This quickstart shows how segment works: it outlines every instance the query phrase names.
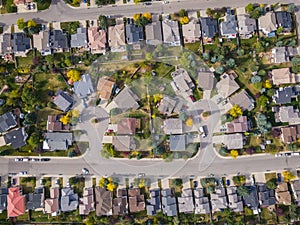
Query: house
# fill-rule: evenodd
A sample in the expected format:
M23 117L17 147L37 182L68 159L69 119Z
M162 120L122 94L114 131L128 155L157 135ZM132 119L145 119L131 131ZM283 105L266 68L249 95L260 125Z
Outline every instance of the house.
M121 23L114 26L109 26L108 29L108 42L111 52L122 52L126 51L125 32L125 28L124 23Z
M158 189L152 189L148 192L150 192L149 198L150 196L150 198L146 200L146 205L147 215L156 215L158 211L159 213L161 210L160 193L160 189L156 188Z
M162 206L162 211L164 215L169 216L177 216L177 205L175 197L172 194L172 193L171 189L163 189L161 192L162 198L161 196Z
M228 204L229 202L228 207L229 209L234 212L243 212L244 208L242 200L242 197L237 194L237 187L233 186L231 187L227 187L226 190L227 188Z
M31 42L29 37L27 37L25 33L21 32L17 33L12 33L11 38L11 49L15 56L26 56L27 51L31 49Z
M210 194L211 199L211 204L212 210L213 212L217 212L222 211L227 208L227 201L226 197L225 188L221 187L217 188L216 188L215 192L214 192Z
M294 106L283 106L279 107L278 111L275 116L275 118L278 118L278 122L287 122L291 124L295 124L300 123L300 115L299 110L298 108L294 108Z
M82 215L89 215L89 213L95 210L94 205L94 191L93 187L86 188L86 186L83 191L83 197L79 199L79 214Z
M228 97L238 90L240 87L236 81L234 76L229 74L223 74L221 77L220 81L216 84L216 87L218 92L223 98L227 98Z
M122 134L129 135L134 135L139 124L140 120L135 118L124 118L120 120L117 125L117 131L118 135Z
M194 193L195 207L195 214L207 214L211 213L211 211L208 197L206 195L205 197L204 189L202 188L196 188L198 189L194 189Z
M6 145L11 145L13 149L16 149L21 147L25 145L26 145L26 140L28 136L26 132L24 127L20 128L18 128L10 131L4 134L4 138Z
M10 53L11 53L11 34L9 33L2 33L4 34L0 34L0 55L4 55Z
M264 184L257 184L258 194L259 199L260 207L267 207L275 205L276 202L275 197L275 191L273 189L269 189L265 186L267 185L263 183Z
M258 22L259 28L263 33L269 37L274 37L276 34L277 27L276 14L273 12L267 12L266 14L259 17Z
M47 132L45 135L45 139L43 143L43 149L46 150L54 151L57 150L68 150L69 146L71 146L73 143L73 137L72 133L68 132L61 133L59 132Z
M181 40L180 36L179 29L178 21L173 21L166 18L162 21L163 37L164 44L165 44L169 46L180 46L181 44Z
M289 84L298 83L300 80L300 79L299 75L295 74L290 72L290 68L282 68L280 69L273 69L272 72L272 80L274 85Z
M104 188L98 187L99 186L95 187L95 197L96 211L96 215L99 216L105 216L112 215L112 192L109 191Z
M177 98L173 98L169 96L165 95L163 95L163 97L157 105L158 107L159 112L165 115L170 116L174 113L175 113L179 114L184 104L184 103L181 99Z
M44 208L44 197L45 199L44 187L36 187L33 193L30 193L26 195L26 209L31 210L38 211L42 211Z
M50 190L50 198L46 199L44 203L44 209L45 213L50 214L52 215L50 216L56 216L59 212L59 187L51 187Z
M227 133L243 133L248 131L249 130L249 126L248 121L246 116L238 116L240 117L236 118L232 121L225 124L227 129Z
M258 214L258 208L259 204L258 199L257 190L256 186L246 186L248 189L248 195L244 196L243 199L244 205L248 207L252 210L253 210L254 214Z
M107 42L106 31L101 29L98 29L98 27L89 27L88 30L88 47L89 47L92 54L102 54L106 52L107 48Z
M291 187L293 192L294 200L295 198L295 203L298 205L300 205L300 180L295 180L291 182Z
M131 188L129 189L128 190L129 208L130 212L133 213L139 212L144 210L145 208L145 202L144 195L140 193L140 189L138 188Z
M68 93L61 90L60 90L56 92L56 96L54 98L54 104L60 109L65 112L70 110L72 106L74 101L72 96L68 94Z
M33 44L36 50L38 50L43 56L50 55L51 53L51 48L49 44L50 38L50 31L46 30L42 30L37 34L33 34Z
M198 75L197 79L198 83L198 87L202 89L203 90L209 90L209 91L213 90L213 89L215 85L215 77L213 73L208 71L198 71Z
M6 187L1 187L0 190L0 213L4 212L3 211L7 209L7 204L8 188Z
M200 23L199 19L193 18L191 19L190 19L189 23L182 25L182 29L183 39L184 43L193 43L199 41L201 36L201 32Z
M201 27L201 31L204 43L211 43L213 42L213 38L217 35L218 31L218 22L217 20L210 17L204 17L200 18Z
M225 135L225 138L224 143L227 147L229 149L242 149L244 144L243 135L244 134L239 133L235 133L233 134L229 134Z
M183 127L182 120L175 118L170 118L165 120L164 121L164 133L167 134L182 134L183 132Z
M74 192L72 188L66 187L61 189L60 210L61 209L62 212L70 212L76 210L78 206L78 195L75 193Z
M291 126L281 127L281 136L282 142L287 143L292 143L297 141L300 137L300 125L293 125Z
M106 108L109 111L114 108L118 108L119 109L123 112L130 110L136 110L140 107L138 101L141 99L136 95L126 86L125 86L123 90L121 90L118 94Z
M290 192L289 192L287 183L283 182L281 184L280 182L275 190L276 203L279 204L287 205L291 205L291 197Z
M88 47L87 34L87 28L83 27L78 27L77 30L76 34L72 34L70 44L71 48L86 48Z
M81 80L74 82L74 91L77 96L82 99L84 99L86 98L93 93L94 93L94 90L91 78L89 74L85 74L81 76Z
M171 152L176 151L184 151L186 150L187 140L186 135L182 134L183 135L170 135L169 140L170 138L170 150Z
M234 38L238 37L237 36L238 31L238 27L236 17L234 14L233 16L230 9L229 11L231 12L226 12L226 14L223 21L220 23L220 27L221 35L229 39Z
M144 35L143 26L139 26L134 23L133 19L128 19L127 22L125 30L126 34L126 40L127 44L132 45L134 45L135 50L136 49L140 49L140 41L143 41L144 39Z
M254 109L254 101L252 97L248 94L246 90L242 89L239 93L234 94L229 100L232 105L238 105L243 111L245 110L252 111L250 110Z
M274 47L271 52L272 56L271 57L271 63L279 64L280 63L285 63L290 62L290 57L294 56L299 55L299 51L298 48L291 47L286 46L282 46L284 47Z
M282 27L283 28L283 32L288 33L292 32L293 28L293 24L292 17L291 13L284 11L279 11L275 13L276 15L276 16L278 27Z
M5 132L14 127L18 125L17 124L15 117L12 112L7 112L7 113L0 115L0 133L1 133Z
M190 213L194 213L194 207L193 191L190 187L189 189L183 189L182 192L181 197L179 197L177 198L178 202L178 207L179 213L183 213L187 214Z
M101 76L103 77L99 78L97 86L97 90L100 98L105 100L109 100L111 96L116 83L116 80L114 78L106 76Z
M135 143L133 136L121 136L117 135L119 136L113 136L112 141L112 145L113 145L115 150L118 151L126 151L126 152L134 150L136 146Z
M190 99L190 96L193 96L193 90L195 87L195 86L191 78L185 69L181 68L178 68L178 69L171 73L172 81L171 83L170 83L175 93L176 93L179 95L180 95L186 99Z
M162 26L161 22L159 19L159 15L152 15L152 22L147 24L145 27L146 44L155 46L163 43Z
M256 21L256 20L252 18L251 19L249 15L245 14L239 14L241 15L237 15L238 24L239 30L238 28L239 33L239 37L243 39L246 39L251 38L256 31L257 30Z
M68 38L66 33L64 31L60 30L51 30L50 33L50 41L49 41L51 48L54 53L59 52L63 52L68 50L69 46Z
M60 120L61 119L63 115L48 115L47 124L47 128L46 128L48 132L52 132L69 131L70 129L70 125L68 124L64 125Z
M126 188L122 188L124 189L118 189L117 193L117 197L113 199L113 215L123 215L128 212L127 206L128 208L127 196L127 192Z
M12 217L16 217L24 214L25 212L25 196L23 195L21 190L20 187L11 187L8 189L7 202L7 216L8 218Z
M276 89L273 97L273 101L277 104L287 104L292 102L292 100L295 100L298 94L299 96L300 92L300 86L291 86L287 87Z

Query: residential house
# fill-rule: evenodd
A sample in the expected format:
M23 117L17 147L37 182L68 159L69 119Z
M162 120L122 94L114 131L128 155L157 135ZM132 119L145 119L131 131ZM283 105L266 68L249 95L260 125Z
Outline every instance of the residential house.
M187 214L190 213L194 213L195 206L194 208L193 190L190 188L188 189L183 189L182 192L181 197L179 197L177 198L178 202L178 207L179 213L183 213Z
M164 120L164 133L167 134L182 134L183 132L183 127L182 120L181 120L177 118L171 118Z
M89 74L85 74L81 76L81 80L74 82L74 91L77 96L82 99L84 99L86 98L93 93L94 93L94 90L91 78Z
M161 197L162 205L162 211L164 215L169 216L177 216L177 205L176 200L172 193L171 189L163 189L161 192L162 199Z
M200 41L201 33L200 22L198 18L191 18L189 22L189 23L182 25L182 29L183 39L184 43L193 43L199 41Z
M248 195L244 196L243 199L244 205L248 207L252 210L253 210L254 214L258 214L258 210L259 204L258 199L257 190L256 186L246 186L248 189Z
M152 22L147 24L145 27L146 44L151 45L155 45L155 46L163 43L162 30L162 25L160 20L159 19L159 15L152 15Z
M288 184L284 182L281 183L280 182L275 190L276 203L279 204L287 205L291 205L291 197L290 193L288 189Z
M74 192L72 188L66 187L61 189L60 210L61 209L62 212L70 212L76 210L78 206L78 195L75 193Z
M257 30L256 21L256 20L252 18L251 19L249 15L245 14L239 14L241 15L237 15L238 24L239 30L239 37L243 39L246 39L251 38L256 31Z
M16 217L24 214L25 212L25 196L23 195L21 190L20 187L11 187L8 189L7 202L7 216L8 218L12 217Z
M211 211L208 197L206 195L205 197L204 189L202 188L196 188L198 189L194 189L194 193L195 207L195 214L209 214Z
M100 98L105 100L109 100L111 96L115 86L116 82L116 80L114 78L106 76L101 76L103 77L99 78L97 86L97 90Z
M146 205L147 215L156 215L158 211L159 213L161 210L160 193L160 189L156 188L158 189L153 189L149 191L150 193L150 198L146 200Z
M57 150L68 150L69 146L71 146L73 143L73 134L69 132L59 133L61 132L47 132L45 135L45 139L43 143L43 149L46 150L54 151Z
M143 26L139 26L134 23L133 19L128 19L127 22L125 30L126 32L126 40L127 44L132 45L134 49L140 49L141 46L140 45L141 43L140 42L144 40L144 35Z
M20 128L18 128L10 131L4 134L4 138L6 145L11 145L13 149L17 149L25 145L26 145L26 140L28 136L26 132L24 127Z
M295 100L298 94L299 96L300 92L300 86L291 86L287 87L276 89L273 97L273 101L277 104L287 104L292 102L292 100Z
M64 31L60 30L51 30L50 32L50 36L49 40L50 46L52 50L52 52L56 53L57 52L63 52L68 50L69 48L69 44L67 35Z
M125 28L124 23L121 23L114 26L109 26L108 29L108 42L111 52L122 52L126 51L125 32Z
M120 135L124 134L127 135L134 135L136 131L136 130L139 126L139 124L140 120L135 118L124 118L120 120L117 125L117 134Z
M271 52L272 56L271 57L271 63L279 64L280 63L285 63L290 62L290 57L297 55L299 55L299 51L298 48L292 47L285 46L281 47L274 47Z
M99 186L95 187L96 212L96 215L99 216L105 216L112 215L112 192L109 191L104 188L98 187Z
M226 145L228 149L242 149L244 144L243 134L239 133L235 133L233 134L229 134L225 135L224 143L222 143Z
M117 197L113 199L113 215L123 215L128 212L127 192L126 188L122 188L124 189L118 189L117 193Z
M162 21L163 37L164 44L165 44L169 46L180 46L181 44L181 40L180 36L179 29L178 21L173 21L166 18Z
M299 125L295 125L283 127L281 127L281 136L282 142L287 143L292 143L297 141L300 137L300 123Z
M198 84L197 86L203 90L209 90L209 91L213 90L213 89L215 85L215 77L213 73L208 71L198 71L198 79L197 77Z
M109 105L105 108L109 111L114 108L118 108L119 109L123 112L130 110L136 110L140 107L138 102L140 99L137 95L132 92L126 85L124 88L124 89L119 92L117 96L113 97L115 98L109 103Z
M134 150L136 146L135 143L133 136L127 136L129 135L123 136L125 135L121 136L117 135L119 136L113 136L112 141L112 145L113 145L115 150L118 151L126 151L126 152Z
M226 14L223 21L220 23L220 27L221 35L229 39L234 38L236 38L238 33L238 27L236 17L234 14L232 14L231 10L227 10Z
M157 105L159 112L165 115L170 116L174 113L175 113L179 114L184 104L183 100L178 98L173 98L169 96L165 95L163 95L163 97Z
M275 13L271 11L272 12L267 12L266 14L259 17L258 22L259 28L263 33L269 37L274 37L276 34L277 26L276 15Z
M227 201L226 197L225 188L221 187L217 188L216 188L215 192L214 192L210 194L211 200L212 211L215 212L217 212L222 211L227 208Z
M56 96L54 98L54 104L60 109L65 112L70 110L72 106L74 101L72 96L68 94L68 93L61 90L60 90L56 92Z
M201 33L203 38L203 42L206 43L211 43L213 42L213 38L217 35L218 31L218 22L217 20L210 17L203 17L205 18L200 18L201 28Z
M4 212L3 211L7 209L7 204L8 188L6 187L1 187L0 190L0 213Z
M82 215L89 215L89 213L95 210L94 205L94 191L93 187L86 188L86 186L83 191L83 197L79 199L79 214Z
M221 77L220 81L216 84L216 87L218 92L223 98L227 98L228 97L238 90L240 88L238 84L235 80L235 77L232 75L227 74L223 74Z
M87 34L87 28L83 27L78 27L77 30L76 34L72 34L70 44L71 48L82 48L86 49L88 47Z
M31 42L29 37L27 37L25 33L21 32L17 33L12 33L11 38L11 49L15 56L26 56L26 54L31 48Z
M70 129L70 125L68 124L64 125L60 120L61 119L63 115L57 115L53 114L55 115L48 115L47 124L47 128L46 128L48 132L52 132L69 131Z
M50 198L46 199L44 203L44 209L45 213L50 214L52 215L50 216L54 216L58 215L59 211L59 187L51 187L50 190Z
M46 30L42 30L37 34L33 34L33 44L36 50L38 50L43 56L50 55L51 53L51 48L49 44L50 38L50 31Z
M259 199L260 207L265 207L274 206L276 202L275 197L275 191L272 189L268 189L266 186L266 184L257 184L258 194Z
M170 138L170 146L169 144L170 150L171 152L176 151L185 151L186 149L187 144L187 140L186 135L182 134L183 135L170 135L169 140Z
M249 130L249 126L248 121L246 116L238 116L240 117L236 118L232 121L225 124L227 129L227 133L243 133L248 131Z
M129 208L130 212L133 213L139 212L144 210L145 208L145 200L144 195L140 193L140 189L138 188L131 188L129 189L128 190Z
M242 200L242 197L237 194L237 187L233 186L231 187L227 187L228 204L228 207L231 211L236 212L243 212L244 208Z
M299 109L296 107L295 109L294 106L282 106L280 107L279 107L278 111L275 115L275 118L278 118L278 122L287 122L291 124L295 124L300 123L300 116Z
M17 124L15 117L12 112L7 112L7 113L0 115L0 133L1 133L5 132L14 127L18 125Z
M103 54L106 52L107 48L107 42L106 31L101 29L98 29L98 27L89 27L88 30L88 47L89 47L92 54Z
M295 180L291 182L291 186L293 193L293 194L295 201L296 205L300 205L300 180Z
M254 109L254 101L252 97L248 94L246 90L242 89L239 93L234 94L231 98L230 96L230 100L229 100L232 105L238 105L243 111L245 110L252 111L250 110Z
M33 193L30 193L26 195L26 209L31 210L38 211L42 211L44 208L44 200L45 198L44 187L36 187Z
M284 11L277 11L279 12L275 12L277 21L278 27L282 27L283 28L283 32L288 33L292 32L293 28L293 24L292 17L291 13Z
M295 74L290 72L290 68L283 68L279 69L273 69L272 72L272 80L274 85L289 84L291 84L296 83L300 81L300 79L299 75Z
M175 71L171 73L171 74L173 81L170 83L175 93L182 96L183 98L191 100L190 97L193 96L193 89L195 88L195 84L193 82L191 78L185 69L181 68L180 68Z
M11 34L9 33L2 33L4 34L0 34L0 55L4 55L10 53L11 53Z

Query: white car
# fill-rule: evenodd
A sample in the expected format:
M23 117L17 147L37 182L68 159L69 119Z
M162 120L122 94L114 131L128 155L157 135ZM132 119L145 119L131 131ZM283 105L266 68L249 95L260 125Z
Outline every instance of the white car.
M23 161L23 158L15 158L15 162Z
M25 171L21 171L20 170L19 175L26 175L28 173Z
M169 1L163 1L163 4L169 4Z
M24 158L23 161L26 162L30 161L30 159L28 158Z
M275 157L282 157L284 155L280 153L277 153L276 155L275 153Z
M82 171L82 173L87 174L89 174L89 170L87 168L83 168Z
M293 151L292 156L300 156L300 152L294 152Z

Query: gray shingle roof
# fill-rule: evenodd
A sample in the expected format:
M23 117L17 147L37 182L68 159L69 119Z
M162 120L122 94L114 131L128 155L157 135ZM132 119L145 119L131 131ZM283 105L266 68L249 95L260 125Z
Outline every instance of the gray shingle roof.
M226 15L225 17L225 21L223 21L220 25L221 34L225 36L230 35L236 35L238 30L237 23L237 21L235 15Z
M291 31L293 27L292 24L292 17L290 13L285 11L278 11L280 12L276 12L276 15L277 23L279 27L281 26L284 30L289 31Z
M200 18L201 26L202 35L205 37L210 38L212 38L217 34L218 30L218 24L217 20L213 19L209 17L204 17L206 18Z
M30 38L25 35L25 33L21 33L22 32L18 33L13 33L12 36L11 43L12 51L15 52L25 52L25 51L30 49L31 47Z
M44 202L44 188L42 187L38 187L40 188L35 188L34 192L26 195L26 208L29 209L33 210L41 208L43 208Z
M16 149L21 147L25 145L26 145L27 133L25 132L25 128L18 128L13 130L12 130L5 134L4 137L5 141L7 145L11 144L13 149Z
M2 188L0 188L0 212L1 212L7 208L7 202L8 188L4 187Z
M65 49L69 47L68 41L67 34L65 33L61 30L52 30L50 33L50 40L49 40L51 48L60 49L60 48Z
M61 90L56 93L56 97L54 99L54 104L58 106L63 112L68 111L71 107L73 103L73 98L68 93Z
M72 48L76 48L87 47L88 44L87 39L87 28L80 27L78 28L77 29L77 33L72 35L71 36L71 42L70 44Z
M274 93L273 99L276 104L284 104L291 103L292 98L293 98L300 94L300 86L289 86L291 87L280 88L276 90L275 91L275 95Z
M171 196L171 190L169 189L165 189L163 190L162 191L162 208L163 214L167 215L168 216L176 216L177 214L177 206L175 197Z
M255 186L246 186L248 189L249 190L249 194L248 195L243 197L243 201L245 205L247 205L250 209L255 210L258 208L258 204L259 204L258 200L257 189Z
M61 211L66 212L68 212L76 210L78 206L78 195L75 193L74 193L73 189L69 188L65 188L61 189L61 199L60 203Z
M94 91L94 90L90 75L89 74L85 74L81 76L81 80L76 82L74 82L74 90L76 94L79 98L85 98L92 94Z
M152 189L154 190L150 190L150 199L147 199L146 201L147 205L146 209L147 211L147 215L156 215L157 212L160 211L160 190L158 189Z
M11 42L11 34L9 33L3 33L5 34L0 34L0 54L5 54L10 52Z
M144 39L143 27L142 26L138 26L133 23L133 21L130 21L130 23L127 23L126 26L126 40L128 44L132 44L137 43L142 40Z
M146 43L150 45L156 45L161 44L163 39L162 38L162 28L161 21L157 21L146 25L145 27L146 39Z
M53 132L51 133L46 133L45 136L45 141L48 145L50 150L67 150L69 146L71 146L73 141L73 137L72 133L65 133Z
M164 43L174 46L179 46L181 43L180 35L179 30L178 21L173 21L168 19L164 19L162 22L163 34L163 39Z
M15 127L17 124L17 123L14 116L11 112L8 112L0 116L0 132L2 133L10 129L11 128Z
M170 135L170 151L185 151L186 149L186 136L184 135Z

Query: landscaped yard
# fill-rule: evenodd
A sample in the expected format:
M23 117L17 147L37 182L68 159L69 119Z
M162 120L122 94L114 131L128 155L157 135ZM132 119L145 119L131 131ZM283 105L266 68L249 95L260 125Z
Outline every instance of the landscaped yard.
M266 182L273 179L277 179L276 173L265 173L265 178Z
M22 186L23 194L33 193L32 192L34 191L36 184L36 178L34 177L20 177L20 185Z
M70 185L74 190L74 192L78 194L79 197L82 197L83 191L84 186L85 188L85 179L82 177L71 177L69 180Z

